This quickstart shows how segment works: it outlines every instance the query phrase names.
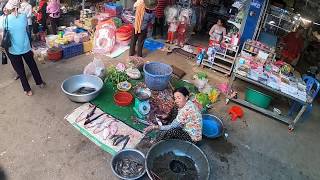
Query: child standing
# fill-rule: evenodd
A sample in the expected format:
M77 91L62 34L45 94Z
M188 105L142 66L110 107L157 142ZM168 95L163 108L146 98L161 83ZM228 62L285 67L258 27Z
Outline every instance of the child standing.
M175 32L177 31L178 25L177 26L177 21L175 19L171 22L169 22L169 26L168 30L167 41L165 42L172 44L173 44L173 43L175 39Z
M184 16L182 16L178 25L177 30L178 35L177 40L176 46L177 45L181 47L183 47L185 42L185 37L187 30L187 18Z

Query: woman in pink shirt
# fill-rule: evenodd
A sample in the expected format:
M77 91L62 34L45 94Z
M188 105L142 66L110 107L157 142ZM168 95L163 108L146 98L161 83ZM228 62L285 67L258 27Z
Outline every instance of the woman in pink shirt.
M60 1L58 0L50 0L48 3L47 10L46 8L47 13L49 16L49 22L51 26L50 33L53 34L57 34L57 28L60 15Z

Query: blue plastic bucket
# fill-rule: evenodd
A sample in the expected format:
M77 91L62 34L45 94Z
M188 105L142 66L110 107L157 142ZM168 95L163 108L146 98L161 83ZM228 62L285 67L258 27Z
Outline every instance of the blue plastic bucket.
M145 82L148 88L152 90L159 90L157 91L163 90L167 87L171 78L171 73L172 75L173 70L171 66L167 64L158 62L149 62L151 63L146 63L143 68L144 72Z

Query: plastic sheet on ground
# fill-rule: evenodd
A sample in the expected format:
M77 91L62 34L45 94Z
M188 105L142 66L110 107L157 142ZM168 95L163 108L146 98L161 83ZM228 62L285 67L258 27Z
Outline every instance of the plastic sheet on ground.
M160 42L149 38L145 40L144 44L144 48L149 50L150 51L155 51L161 49L165 46L165 44L161 42Z
M113 49L111 53L107 54L106 55L106 56L111 58L115 58L119 56L124 53L124 52L130 48L129 46L124 46L117 44L116 44Z

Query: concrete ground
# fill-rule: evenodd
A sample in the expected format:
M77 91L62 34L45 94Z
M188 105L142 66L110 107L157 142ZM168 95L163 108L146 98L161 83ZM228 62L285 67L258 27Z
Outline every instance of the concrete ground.
M14 74L11 65L0 66L0 180L70 180L74 179L83 180L91 179L98 180L109 180L116 179L111 170L110 165L111 155L101 150L64 120L64 116L80 105L69 101L60 90L60 86L63 80L72 75L80 74L85 66L92 59L92 55L85 55L54 63L39 64L40 71L48 85L44 90L35 86L33 79L29 78L34 94L31 98L24 95L19 81L13 81ZM231 123L225 120L229 136L226 142L223 138L213 140L205 139L200 146L207 155L211 168L211 179L224 179L249 180L253 179L266 180L294 179L298 180L307 179L320 179L320 146L318 138L320 137L320 110L319 105L315 104L309 120L303 123L299 123L293 133L289 133L286 125L245 108L245 118L249 126L243 129L241 121ZM193 73L203 69L194 66L193 62L175 54L168 56L163 52L158 51L147 55L147 60L154 61L161 61L178 66L187 72L185 79L191 79ZM233 103L225 105L224 98L220 96L220 101L216 103L211 111L220 117L226 118L226 111ZM211 85L228 81L226 77L216 72L205 70L209 73ZM127 58L127 53L116 59L105 59L106 64L119 62ZM244 83L238 82L240 87L246 87Z

